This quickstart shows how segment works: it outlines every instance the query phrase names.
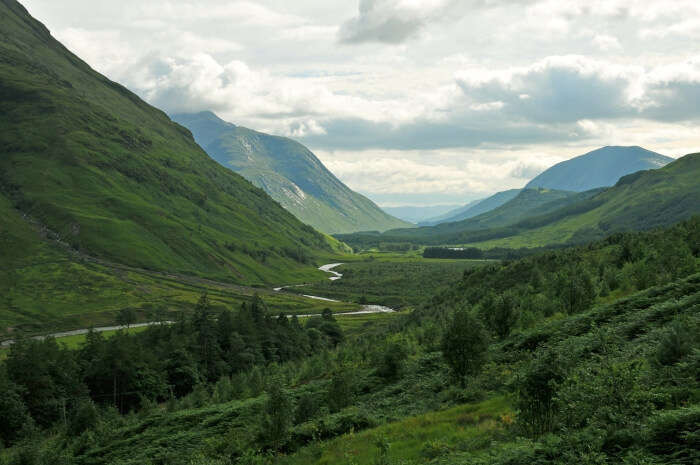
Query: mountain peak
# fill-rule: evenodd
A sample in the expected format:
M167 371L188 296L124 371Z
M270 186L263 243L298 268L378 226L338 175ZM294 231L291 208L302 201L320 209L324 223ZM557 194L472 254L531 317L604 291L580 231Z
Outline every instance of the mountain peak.
M304 222L326 233L342 233L366 230L383 230L410 225L384 212L369 199L351 190L332 174L313 153L297 141L284 137L275 136L227 123L209 111L193 114L172 115L173 119L191 130L198 142L214 160L242 175L257 186L263 189L289 211Z
M581 192L596 188L612 186L622 177L637 171L660 168L673 161L673 159L638 146L605 146L559 163L548 169L536 177L525 186L526 188L545 187L555 189Z

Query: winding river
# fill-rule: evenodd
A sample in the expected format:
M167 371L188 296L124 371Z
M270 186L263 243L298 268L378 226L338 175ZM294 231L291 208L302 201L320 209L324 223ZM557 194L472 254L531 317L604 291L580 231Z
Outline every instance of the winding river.
M334 314L336 315L355 315L381 313L393 313L394 309L379 305L363 305L361 310L348 312L340 312ZM74 330L52 333L46 335L34 336L33 339L43 339L47 337L53 337L58 338L86 334L91 330L88 328ZM337 280L342 278L342 273L332 270L343 263L333 263L322 265L317 269L333 275L328 279L333 280ZM106 326L100 327L90 328L94 331L99 332L111 331L121 329L127 329L127 326ZM170 324L174 322L166 321L164 322L150 322L133 324L128 327L132 328L145 327L160 324ZM340 301L323 297L303 294L301 296L311 299L330 302L340 302ZM302 284L300 285L294 285L278 287L272 290L278 292L287 288L307 286L309 284ZM11 339L0 342L0 347L8 347L15 342ZM296 317L313 317L320 316L319 314L301 314Z

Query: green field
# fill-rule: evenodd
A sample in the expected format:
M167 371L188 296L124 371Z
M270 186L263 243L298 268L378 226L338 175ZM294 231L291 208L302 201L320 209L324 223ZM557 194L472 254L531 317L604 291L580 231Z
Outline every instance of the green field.
M343 275L342 279L332 281L327 279L304 287L287 289L291 292L318 295L348 302L376 304L398 309L417 305L438 289L460 279L465 270L486 265L493 262L486 260L456 260L424 259L415 252L405 254L381 253L361 254L333 269Z
M302 449L292 456L280 458L277 462L282 465L347 465L381 463L385 459L392 463L426 463L455 452L472 453L485 449L494 441L507 434L507 427L512 423L514 414L505 397L496 397L482 402L462 405L441 411L436 411L408 418L357 433L351 432L326 443L313 445ZM382 454L382 447L386 447L386 452Z

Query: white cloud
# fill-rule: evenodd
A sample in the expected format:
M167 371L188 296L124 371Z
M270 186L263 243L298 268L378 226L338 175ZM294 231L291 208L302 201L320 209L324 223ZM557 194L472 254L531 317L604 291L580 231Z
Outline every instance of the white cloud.
M456 9L457 2L453 0L359 0L358 15L342 24L338 34L339 40L345 43L380 42L391 44L398 44L416 36L431 22L442 21L455 18L449 14Z
M695 0L578 0L567 2L556 0L357 0L339 3L322 0L236 0L120 0L24 0L25 5L67 45L92 66L169 112L212 110L233 123L297 138L325 156L324 161L352 186L375 196L432 195L460 197L522 185L527 177L547 165L603 145L640 145L674 156L699 149L700 53L695 45L700 35L700 3ZM351 47L338 42L365 44Z

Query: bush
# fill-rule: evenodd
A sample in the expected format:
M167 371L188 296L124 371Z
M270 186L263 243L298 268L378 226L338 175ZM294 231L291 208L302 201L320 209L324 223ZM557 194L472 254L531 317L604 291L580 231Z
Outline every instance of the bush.
M77 436L86 431L94 429L97 425L99 421L99 414L95 405L90 399L84 399L79 402L71 419L69 429L71 435Z
M488 345L488 341L482 326L478 319L465 309L459 309L455 314L443 338L442 351L444 358L462 387L466 386L466 376L477 374L486 360L486 352Z

